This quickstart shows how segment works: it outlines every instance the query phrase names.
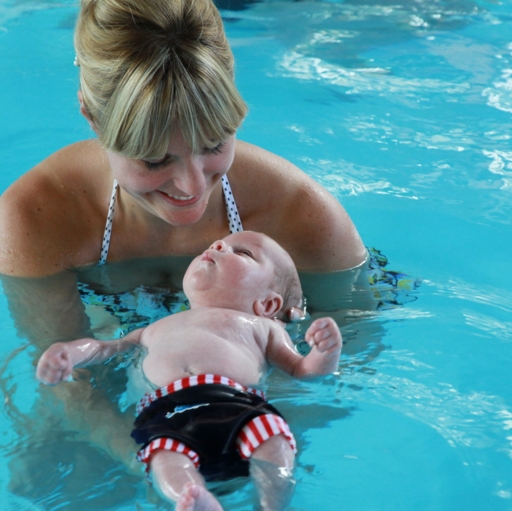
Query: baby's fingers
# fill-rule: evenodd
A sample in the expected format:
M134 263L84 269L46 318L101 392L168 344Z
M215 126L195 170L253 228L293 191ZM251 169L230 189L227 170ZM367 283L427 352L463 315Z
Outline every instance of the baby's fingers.
M36 373L36 377L44 383L48 385L54 385L69 377L73 368L71 360L67 354L62 352L60 353L44 353L38 363Z
M320 340L338 332L339 332L339 328L332 318L327 317L318 319L313 322L308 329L306 334L306 338L313 338Z
M339 342L338 341L336 337L332 335L329 336L329 337L320 341L316 342L316 348L317 348L319 352L323 353L332 349L336 349L340 347L341 343Z
M322 318L314 321L309 327L306 333L305 338L307 342L311 344L310 341L314 341L316 339L316 335L320 332L324 331L328 327L328 323L327 318ZM321 340L321 337L318 338Z
M37 378L43 383L47 385L53 385L59 382L59 373L55 371L44 366L38 368L36 374Z
M313 323L306 334L306 341L312 346L316 345L317 348L321 353L334 347L341 347L342 342L340 330L332 318L321 318Z

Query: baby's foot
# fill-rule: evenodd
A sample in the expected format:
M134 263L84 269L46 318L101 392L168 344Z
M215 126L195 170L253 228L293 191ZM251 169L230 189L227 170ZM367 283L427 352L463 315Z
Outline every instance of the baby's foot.
M189 482L185 487L176 504L176 511L222 511L222 508L214 496L203 487Z

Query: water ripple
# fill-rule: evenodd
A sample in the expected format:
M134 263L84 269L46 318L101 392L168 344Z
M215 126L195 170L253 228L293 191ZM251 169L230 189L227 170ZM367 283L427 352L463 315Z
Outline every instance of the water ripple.
M39 10L44 10L52 8L67 7L75 4L65 0L58 0L42 2L37 0L31 0L27 1L20 1L0 2L0 31L7 32L5 25L12 20L17 19L27 14Z
M373 114L362 116L362 115L347 117L344 124L355 140L389 146L402 145L447 151L461 152L471 147L477 147L477 140L481 135L477 132L460 125L454 125L450 128L445 129L441 135L439 131L439 126L434 124L423 124L421 128L412 124L408 127L385 118L378 118Z
M496 175L502 176L502 184L499 189L506 190L512 190L512 151L502 151L498 150L492 151L482 150L484 155L492 160L488 167L490 172ZM512 79L511 81L511 92L512 90Z
M441 382L424 384L402 376L393 376L380 371L371 374L354 371L351 375L346 370L343 376L344 384L365 390L357 394L357 400L388 407L397 412L427 425L435 430L453 447L460 446L478 448L488 447L496 443L505 444L501 447L512 459L512 437L504 433L512 428L512 413L502 401L500 397L477 391L462 394L451 384ZM402 364L411 364L411 359L402 355Z
M478 285L456 280L448 280L447 284L439 283L434 283L426 280L423 282L427 285L434 285L441 294L446 294L451 297L479 304L487 305L508 312L512 312L512 293L505 290L479 284Z
M300 80L321 81L328 84L346 88L346 94L359 94L363 92L377 92L381 95L394 95L398 93L407 97L413 97L421 93L428 93L437 92L445 94L459 94L469 90L470 85L466 83L455 83L437 79L405 78L393 75L386 69L378 67L367 67L346 69L316 57L308 57L296 51L287 51L278 63L277 68L283 76Z
M382 169L378 169L366 166L356 165L352 162L341 159L336 161L323 159L315 160L308 158L300 158L304 163L304 167L315 176L315 179L337 197L348 196L355 196L367 193L371 193L384 195L388 195L415 200L421 199L409 188L395 185L391 181L384 179Z
M492 87L487 88L482 92L483 96L487 98L487 104L492 107L507 112L512 112L512 69L505 69L503 72L501 81L496 81Z
M494 339L500 339L507 342L512 341L512 322L508 321L501 321L493 317L472 311L463 311L463 315L467 324L476 329L491 335Z

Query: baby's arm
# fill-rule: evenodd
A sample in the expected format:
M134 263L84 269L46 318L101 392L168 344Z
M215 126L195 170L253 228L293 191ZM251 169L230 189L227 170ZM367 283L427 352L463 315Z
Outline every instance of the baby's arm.
M295 369L302 375L315 374L321 375L332 373L337 369L342 348L342 337L338 326L332 318L328 317L316 319L306 331L305 340L311 347L310 353L302 359L300 367Z
M337 369L342 347L342 339L340 331L334 320L328 317L315 320L306 331L305 339L311 347L310 353L304 357L297 353L284 329L276 325L271 334L271 338L267 347L267 358L270 364L274 365L297 378L301 378L309 376L325 375L333 372ZM279 328L280 332L275 330Z
M135 345L140 343L141 335L144 329L140 328L131 332L124 337L120 339L109 341L101 341L91 338L86 338L64 343L55 343L43 353L38 363L36 373L37 378L47 385L54 385L69 378L72 372L75 367L81 367L100 363L119 353L124 352Z

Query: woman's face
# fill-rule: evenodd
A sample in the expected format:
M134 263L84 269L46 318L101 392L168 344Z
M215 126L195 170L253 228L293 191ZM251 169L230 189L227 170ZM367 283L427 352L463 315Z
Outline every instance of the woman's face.
M231 166L234 158L235 144L235 134L224 140L213 143L211 147L206 147L198 154L194 154L178 129L173 132L164 160L156 161L145 161L132 159L106 151L115 178L121 187L147 211L174 226L183 226L195 223L202 217L207 207L210 196L218 182Z

